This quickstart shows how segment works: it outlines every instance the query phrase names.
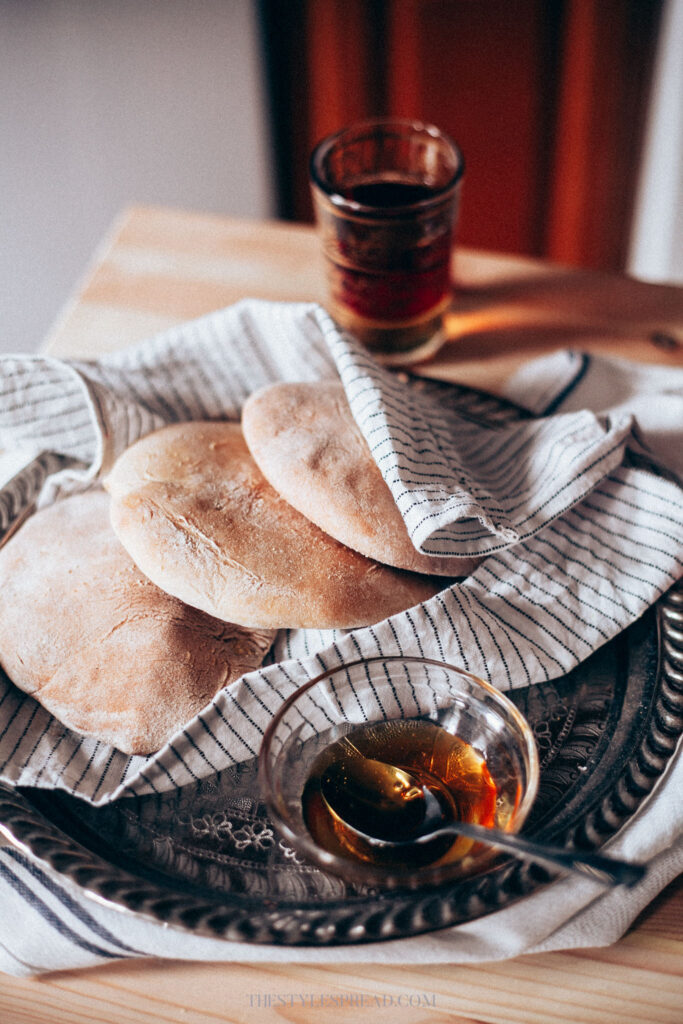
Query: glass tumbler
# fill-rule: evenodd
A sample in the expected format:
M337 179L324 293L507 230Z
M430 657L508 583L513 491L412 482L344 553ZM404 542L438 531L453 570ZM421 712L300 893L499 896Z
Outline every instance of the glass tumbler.
M464 168L463 156L456 144L435 126L404 120L363 121L321 141L311 154L310 182L326 267L328 308L335 321L385 363L408 363L429 357L443 341L442 318L451 298L450 264Z

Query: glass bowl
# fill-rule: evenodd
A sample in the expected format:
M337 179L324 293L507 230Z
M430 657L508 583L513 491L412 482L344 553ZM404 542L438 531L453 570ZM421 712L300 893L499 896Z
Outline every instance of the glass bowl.
M392 888L437 884L484 870L499 853L490 846L457 836L419 844L409 841L396 850L379 847L349 829L332 813L322 794L321 777L347 778L350 771L351 787L339 792L342 798L356 800L366 812L367 832L375 836L375 785L359 791L358 778L367 779L367 758L401 768L438 797L441 805L458 818L512 832L520 830L536 796L539 775L538 758L532 731L521 713L499 690L463 669L425 658L383 657L352 662L327 671L300 687L283 705L266 731L259 756L260 783L271 819L287 844L310 862L352 883ZM389 838L406 839L399 832Z

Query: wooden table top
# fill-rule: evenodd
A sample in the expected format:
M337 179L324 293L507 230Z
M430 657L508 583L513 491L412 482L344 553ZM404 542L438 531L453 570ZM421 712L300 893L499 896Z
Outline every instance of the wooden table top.
M373 1019L409 1024L449 1021L455 1024L680 1024L683 1020L683 877L661 894L620 941L610 947L522 957L500 963L472 965L384 966L364 963L360 948L357 964L337 966L215 964L151 961L124 962L27 981L0 975L0 1020L5 1024L55 1024L73 1020L88 1024L141 1024L155 1021L201 1024L212 1022L358 1020L353 998L380 996L383 1005L372 1007ZM250 222L155 208L133 208L119 218L45 344L44 351L60 357L95 357L245 297L290 300L322 300L324 291L317 242L312 228ZM420 372L494 390L527 359L567 346L644 362L683 366L683 288L649 285L622 277L568 269L534 261L459 250L453 263L458 293L447 322L448 344Z

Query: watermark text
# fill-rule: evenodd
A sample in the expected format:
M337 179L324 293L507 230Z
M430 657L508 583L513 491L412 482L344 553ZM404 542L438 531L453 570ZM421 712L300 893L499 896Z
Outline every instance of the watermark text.
M313 993L297 992L276 992L267 991L248 994L249 1007L254 1008L286 1008L300 1007L304 1008L373 1009L395 1008L436 1009L436 994L424 992L377 993L365 992L320 992Z

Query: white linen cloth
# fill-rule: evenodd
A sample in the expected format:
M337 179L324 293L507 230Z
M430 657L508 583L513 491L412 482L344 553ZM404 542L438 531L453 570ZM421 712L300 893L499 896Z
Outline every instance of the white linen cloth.
M683 430L683 374L562 353L531 365L510 384L510 395L537 417L510 421L480 394L440 385L409 387L343 335L317 306L250 302L239 304L97 362L67 362L45 357L5 357L0 363L0 448L52 453L41 463L48 476L38 503L93 485L130 442L165 423L183 419L236 418L248 393L275 380L312 380L339 374L353 411L402 512L416 547L429 554L458 554L474 548L487 556L475 573L424 604L371 627L352 631L282 630L266 665L223 692L154 757L128 757L93 739L77 737L6 680L0 680L0 778L11 784L64 788L95 803L169 789L256 754L265 725L284 698L313 673L358 655L420 654L458 663L506 690L562 675L640 616L681 574L683 563L683 498L679 484L656 471L656 458L680 473L680 437ZM541 948L609 943L682 867L683 769L678 758L644 807L614 841L613 850L653 863L647 879L633 891L606 894L592 882L565 879L526 901L523 916L512 909L430 936L363 947L362 957L386 962L486 960ZM355 960L354 949L300 950L232 944L181 934L94 904L71 884L13 850L0 851L0 969L20 974L80 966L116 957L146 955L225 960ZM0 495L0 526L5 527L17 511L17 489ZM56 454L66 468L53 472Z

